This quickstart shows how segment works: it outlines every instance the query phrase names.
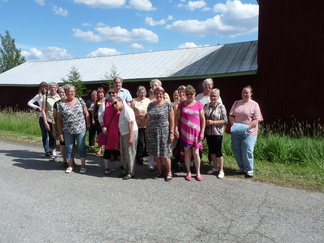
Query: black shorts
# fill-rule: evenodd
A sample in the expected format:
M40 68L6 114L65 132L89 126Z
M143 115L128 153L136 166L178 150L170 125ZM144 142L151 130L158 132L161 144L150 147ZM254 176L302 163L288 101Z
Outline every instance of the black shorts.
M110 150L105 149L104 154L104 159L109 160L113 157L113 158L117 158L115 157L120 156L120 151L109 149Z
M223 136L221 135L206 135L207 143L209 150L209 154L215 154L217 158L218 157L222 157L222 149L221 151L222 146L222 142Z

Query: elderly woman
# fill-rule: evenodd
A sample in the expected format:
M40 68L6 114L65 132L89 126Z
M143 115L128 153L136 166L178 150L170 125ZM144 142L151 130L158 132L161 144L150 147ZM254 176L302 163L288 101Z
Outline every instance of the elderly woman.
M235 101L230 111L229 116L230 123L232 124L231 131L231 140L233 152L237 162L239 169L237 172L238 174L242 174L246 173L246 177L253 177L254 173L254 157L253 153L257 138L258 130L258 123L263 120L260 108L257 102L252 99L252 89L249 85L243 88L241 95L242 95L242 100Z
M165 180L170 182L172 178L171 166L170 153L170 144L174 138L174 115L173 108L172 104L164 100L165 90L159 86L154 89L155 101L149 104L147 111L148 114L146 135L147 137L147 147L149 155L153 155L157 166L158 172L153 178L155 179L163 177L162 163L164 164L167 174Z
M153 91L157 88L155 87L162 87L162 82L158 79L154 79L150 81L150 86ZM163 97L165 101L170 102L171 102L170 97L165 91L164 93L164 97Z
M224 105L218 102L219 96L220 98L220 93L219 89L212 89L210 92L210 100L212 101L204 106L204 110L206 122L205 135L207 142L208 147L214 166L212 169L207 172L207 174L212 174L219 171L218 178L224 178L224 174L223 165L224 162L222 152L222 144L224 125L227 121L227 116L226 110Z
M190 165L191 149L194 157L194 161L196 168L196 180L200 181L203 179L200 172L200 161L199 150L202 150L203 146L202 141L204 137L205 125L205 119L203 107L201 103L196 101L195 98L196 91L190 84L185 88L186 100L182 102L178 105L178 109L177 116L175 122L175 130L176 136L180 138L180 145L184 146L185 152L185 161L187 172L185 179L188 181L192 180Z
M39 125L41 130L42 136L42 142L46 157L51 155L51 150L49 146L47 130L46 130L43 118L42 111L42 105L44 97L46 97L48 89L48 84L45 82L41 82L39 86L38 93L28 102L28 106L39 112ZM36 104L34 103L38 103L38 105Z
M118 130L118 126L120 111L115 109L113 105L113 100L118 94L117 90L114 86L110 86L108 92L109 98L105 100L105 101L100 107L98 113L98 119L102 129L102 133L107 135L107 140L105 145L104 158L104 167L105 165L104 174L108 176L111 174L110 165L110 161L113 158L117 158L117 156L120 156L120 150L118 144L120 135Z
M49 93L45 96L43 97L42 110L42 114L45 127L48 132L49 138L49 147L51 148L52 154L50 158L50 161L55 161L56 155L56 139L53 132L53 126L52 122L53 114L53 107L56 101L60 100L60 97L57 92L59 87L57 83L53 82L52 82L48 84Z
M89 114L84 101L80 98L75 98L75 88L72 84L68 84L64 86L66 97L66 99L59 103L58 110L58 119L60 139L61 141L65 141L66 153L66 157L68 161L68 167L65 172L67 173L71 173L73 169L73 157L72 157L74 142L76 140L79 153L81 161L81 166L80 173L82 174L86 173L86 169L85 164L87 155L85 142L86 134L86 130L90 128L90 123Z
M137 98L133 99L131 106L135 113L136 121L136 122L138 126L138 136L137 147L136 160L137 164L142 165L143 165L143 157L147 156L146 149L146 141L145 136L147 112L147 108L150 102L151 102L149 98L146 97L147 91L146 93L146 88L143 86L139 86L137 89ZM152 166L150 167L149 165L149 170L152 170Z

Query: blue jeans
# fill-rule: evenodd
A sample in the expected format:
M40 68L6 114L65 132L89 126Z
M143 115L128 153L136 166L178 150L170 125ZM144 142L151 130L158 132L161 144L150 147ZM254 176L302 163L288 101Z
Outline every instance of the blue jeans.
M86 158L87 156L85 140L86 136L86 131L83 132L79 134L76 134L64 133L65 146L66 150L66 158L71 158L73 153L73 151L74 141L76 140L80 158Z
M240 170L251 171L253 171L254 165L254 157L253 153L257 138L257 136L252 136L248 135L253 131L247 129L248 125L242 124L234 123L232 127L231 128L231 139L232 149L237 162L238 166Z
M47 137L48 139L48 131L46 130L44 122L43 117L39 117L39 125L41 130L42 136L42 142L45 152L50 152L51 150L49 146L49 143Z

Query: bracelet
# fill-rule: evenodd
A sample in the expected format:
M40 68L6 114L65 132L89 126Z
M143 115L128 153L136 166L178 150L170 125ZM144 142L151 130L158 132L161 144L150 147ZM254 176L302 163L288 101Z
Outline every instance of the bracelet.
M171 132L168 133L173 134L175 133L171 131Z

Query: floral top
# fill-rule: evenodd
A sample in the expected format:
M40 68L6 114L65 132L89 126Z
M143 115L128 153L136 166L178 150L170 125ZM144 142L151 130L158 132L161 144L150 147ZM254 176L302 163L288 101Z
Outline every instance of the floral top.
M227 123L227 113L224 105L219 103L216 104L216 106L211 106L210 103L207 103L204 107L204 112L206 121L209 120L215 121L222 120L226 123ZM211 125L207 126L206 124L205 133L207 135L223 135L223 129L224 125L216 124L215 125Z
M77 99L74 105L72 106L67 105L65 102L60 102L59 105L59 112L62 116L62 126L63 132L71 134L79 134L85 131L86 131L86 123L84 115L84 111L83 108L85 107L85 103L82 99L78 98L75 99Z

